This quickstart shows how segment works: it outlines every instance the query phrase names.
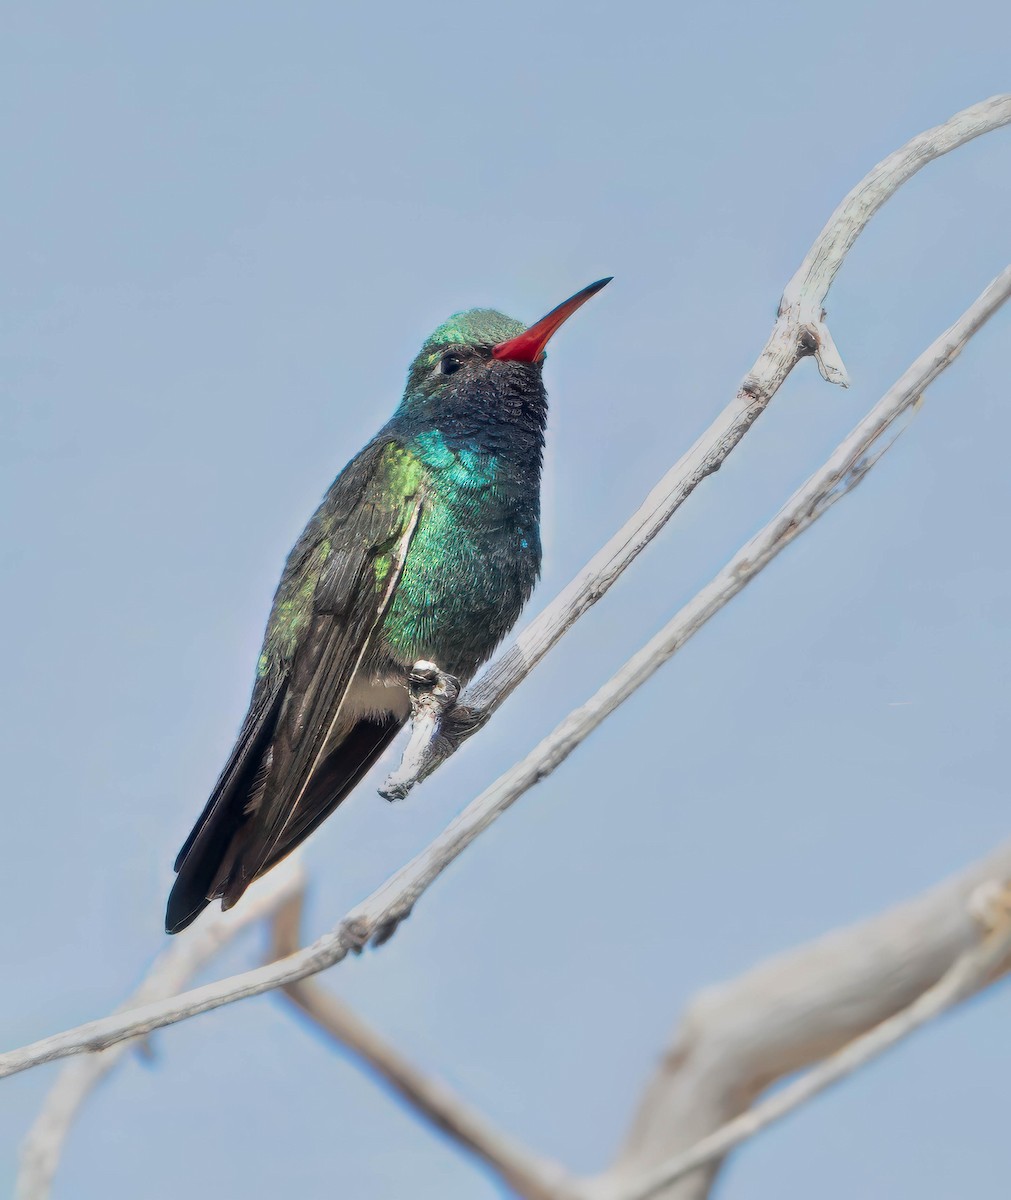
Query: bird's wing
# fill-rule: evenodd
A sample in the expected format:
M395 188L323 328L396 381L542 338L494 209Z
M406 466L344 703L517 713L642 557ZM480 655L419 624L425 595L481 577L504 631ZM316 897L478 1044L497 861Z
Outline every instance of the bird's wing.
M332 804L328 788L310 786L323 759L328 737L339 724L345 700L395 594L424 501L425 468L407 449L389 437L376 439L338 477L290 555L273 603L249 712L232 753L199 820L176 860L179 914L218 894L227 908L266 866L278 860L315 826Z
M305 806L320 803L308 786L323 757L328 739L339 724L348 695L396 591L423 503L424 470L408 450L390 441L370 455L367 463L356 462L340 476L328 498L331 514L322 521L325 532L319 551L309 557L326 556L322 571L298 572L285 591L314 588L308 625L287 665L286 697L278 717L271 745L271 760L249 842L242 848L241 874L254 879L267 859L281 857L288 833L315 823Z

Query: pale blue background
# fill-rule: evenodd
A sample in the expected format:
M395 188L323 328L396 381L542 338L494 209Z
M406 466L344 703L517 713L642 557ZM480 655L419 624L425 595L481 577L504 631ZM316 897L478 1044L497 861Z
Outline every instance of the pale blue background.
M556 593L730 397L769 332L780 291L838 199L876 161L914 133L1007 86L1011 14L1004 0L933 3L342 5L327 3L68 3L8 6L2 36L2 359L4 868L0 882L3 1046L12 1046L108 1011L128 992L157 948L171 861L216 774L243 711L262 626L283 556L332 475L392 410L409 360L428 330L457 308L489 303L528 321L603 273L617 278L556 340L547 374L553 404L546 492L546 569L533 608ZM1008 833L1006 684L1010 649L1008 314L1001 315L932 391L923 413L887 461L441 879L394 941L325 979L399 1045L511 1131L582 1172L607 1163L678 1010L700 986L913 893L987 850ZM829 300L832 326L855 386L832 390L804 363L733 458L482 735L405 805L390 807L365 785L311 843L310 933L330 925L597 686L764 521L928 341L959 313L1008 260L1011 133L995 134L928 168L878 217L851 255ZM132 1059L91 1102L69 1144L56 1197L485 1200L497 1185L266 997L157 1034L154 1064ZM1009 996L997 989L744 1149L721 1182L721 1200L996 1196L1008 1181ZM12 1178L17 1144L55 1074L49 1067L0 1084L1 1176ZM240 970L261 953L252 934L215 969Z

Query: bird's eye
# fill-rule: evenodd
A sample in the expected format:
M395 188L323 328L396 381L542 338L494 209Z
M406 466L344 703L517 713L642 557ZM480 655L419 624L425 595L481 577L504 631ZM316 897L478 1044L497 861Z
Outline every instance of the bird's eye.
M462 360L457 354L448 354L442 357L440 364L440 372L444 375L450 375L459 370L462 365Z

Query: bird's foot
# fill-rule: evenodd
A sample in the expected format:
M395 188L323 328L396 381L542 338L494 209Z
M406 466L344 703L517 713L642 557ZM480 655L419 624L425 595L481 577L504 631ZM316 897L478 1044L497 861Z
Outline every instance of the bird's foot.
M445 713L455 703L460 691L460 685L457 678L442 671L436 664L426 660L419 660L414 665L408 678L408 688L412 703L413 719L417 722L419 714L430 709L438 709L440 713Z
M380 789L380 795L391 801L404 799L438 756L436 748L442 734L444 722L456 703L460 690L459 681L430 661L420 660L413 665L408 681L408 687L412 710L412 733L399 767L386 780Z

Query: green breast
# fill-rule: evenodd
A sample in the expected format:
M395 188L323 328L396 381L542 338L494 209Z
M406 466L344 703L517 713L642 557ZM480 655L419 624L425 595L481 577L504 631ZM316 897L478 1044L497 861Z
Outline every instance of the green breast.
M524 487L502 459L469 447L450 449L437 433L422 434L412 447L426 467L425 500L392 605L382 628L387 652L407 666L422 658L433 660L445 670L468 679L515 622L536 581L540 563L537 482Z

